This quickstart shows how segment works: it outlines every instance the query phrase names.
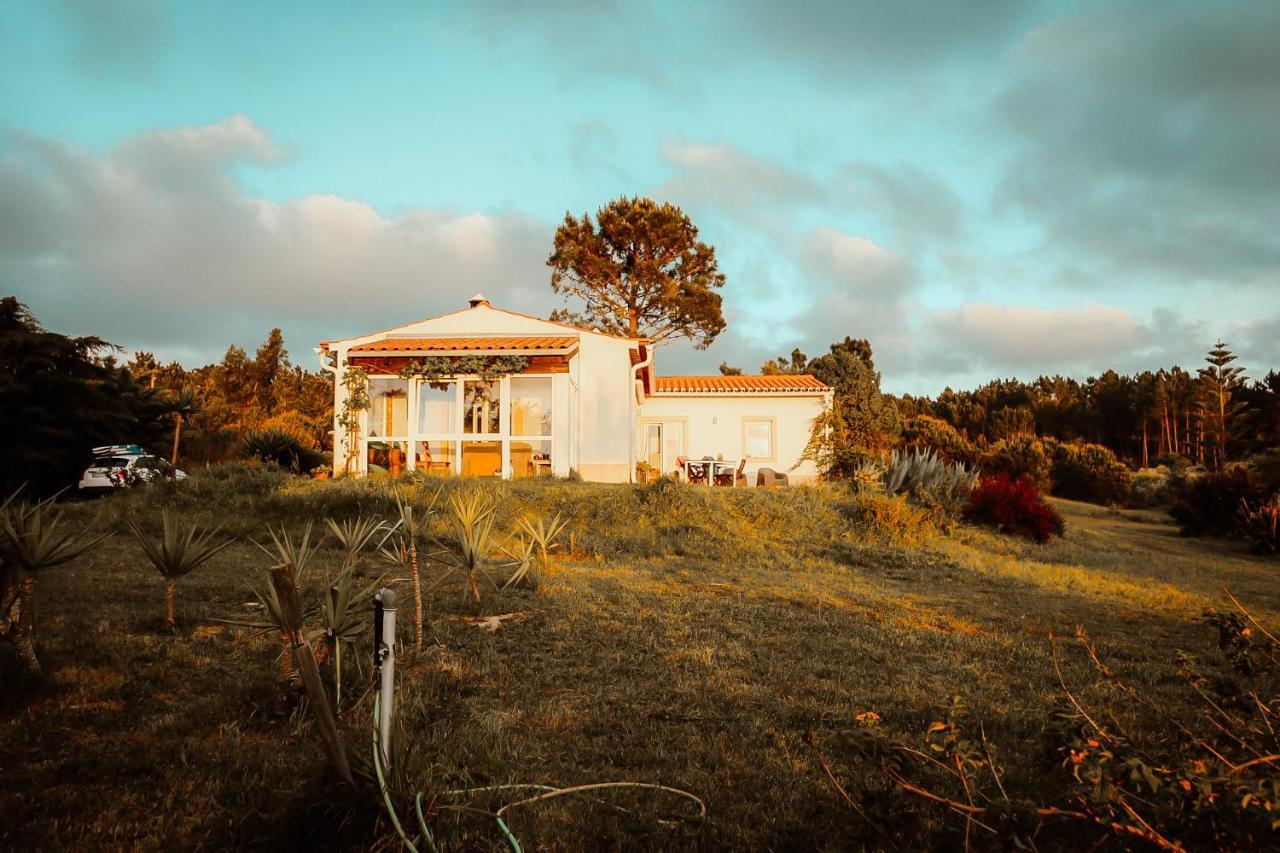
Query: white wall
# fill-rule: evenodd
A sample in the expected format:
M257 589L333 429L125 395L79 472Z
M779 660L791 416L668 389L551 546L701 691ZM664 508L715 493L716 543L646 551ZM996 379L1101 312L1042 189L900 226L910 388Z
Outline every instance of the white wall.
M805 482L816 478L818 471L812 461L798 463L808 441L813 419L822 412L825 395L783 396L763 394L718 394L703 396L659 396L647 398L643 404L637 429L637 448L643 448L644 423L648 420L684 420L686 436L686 456L694 459L705 456L736 460L743 459L743 418L772 418L775 425L773 459L747 461L746 472L749 485L754 485L758 468L768 468L787 474L792 482Z

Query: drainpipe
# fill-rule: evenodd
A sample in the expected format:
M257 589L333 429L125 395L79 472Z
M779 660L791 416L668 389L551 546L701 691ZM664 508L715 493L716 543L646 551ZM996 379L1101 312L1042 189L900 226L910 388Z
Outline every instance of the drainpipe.
M639 371L647 368L653 364L653 351L651 346L646 346L647 353L645 359L631 368L631 385L633 392L629 399L630 420L629 427L629 449L628 460L629 482L635 483L636 455L636 428L638 424L639 407L643 401L643 390L639 383Z

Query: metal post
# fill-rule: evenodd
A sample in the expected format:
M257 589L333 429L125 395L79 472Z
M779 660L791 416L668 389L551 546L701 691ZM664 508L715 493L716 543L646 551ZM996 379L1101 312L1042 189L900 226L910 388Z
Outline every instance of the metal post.
M380 698L379 739L382 763L385 768L390 766L390 758L394 696L394 674L397 601L395 591L384 587L374 596L374 635L375 673L380 679Z

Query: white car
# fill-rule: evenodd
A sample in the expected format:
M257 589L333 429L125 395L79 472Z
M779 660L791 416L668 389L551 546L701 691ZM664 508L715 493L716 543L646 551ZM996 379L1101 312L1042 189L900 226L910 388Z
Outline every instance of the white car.
M186 479L186 474L180 470L175 471L167 460L157 456L147 454L137 445L119 445L110 447L94 448L94 462L83 474L78 486L80 495L101 494L142 483L147 483L171 477L178 480Z

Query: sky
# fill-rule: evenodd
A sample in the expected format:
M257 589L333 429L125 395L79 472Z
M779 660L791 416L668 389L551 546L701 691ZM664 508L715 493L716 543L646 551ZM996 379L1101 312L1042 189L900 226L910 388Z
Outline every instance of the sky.
M498 306L543 315L560 306L545 263L557 224L627 194L677 203L718 253L728 329L705 352L672 343L657 354L659 373L715 372L722 360L753 373L763 361L798 347L813 356L847 335L871 340L886 391L932 394L999 378L1197 365L1210 344L1225 338L1254 377L1280 366L1280 2L1037 2L1033 0L648 3L644 0L327 3L167 3L160 0L0 0L0 293L17 295L45 326L196 365L218 359L232 342L251 350L279 325L295 361L314 368L313 345L457 309L477 290Z

